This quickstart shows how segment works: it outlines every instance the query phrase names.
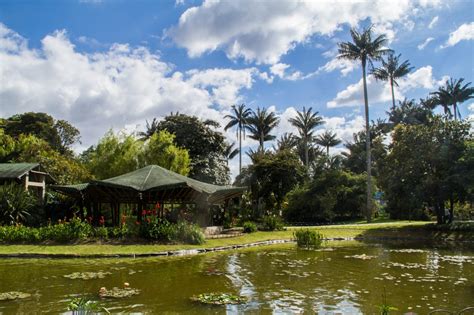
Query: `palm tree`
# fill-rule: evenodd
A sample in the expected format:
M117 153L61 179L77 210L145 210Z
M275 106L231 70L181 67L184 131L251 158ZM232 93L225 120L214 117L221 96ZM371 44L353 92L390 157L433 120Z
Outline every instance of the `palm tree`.
M236 155L240 153L240 151L238 148L234 148L235 142L231 143L232 144L225 143L224 154L225 158L226 156L227 165L229 160L233 159Z
M330 131L331 130L326 130L324 133L316 137L315 142L320 145L326 148L327 157L328 155L329 157L329 148L338 145L343 141L338 138L337 139L337 134Z
M458 113L460 117L460 113L458 108L458 104L462 103L468 100L473 98L474 91L474 87L468 87L472 84L469 82L462 86L464 79L462 78L455 80L451 79L446 82L444 86L437 88L439 90L430 94L434 96L435 104L443 106L445 113L449 113L450 117L452 115L449 110L449 106L453 106L454 119L457 120Z
M279 137L281 138L277 140L277 144L276 148L274 145L274 150L277 151L291 150L295 148L296 147L298 143L298 139L291 133L285 133Z
M247 127L248 123L248 119L252 112L249 108L246 108L245 104L237 105L232 105L233 115L227 115L224 117L230 120L223 130L227 130L232 127L237 125L237 135L239 142L239 174L241 173L242 165L242 134L245 139L245 131Z
M382 64L381 67L372 69L371 73L377 80L386 81L390 82L392 97L392 104L394 108L395 106L394 86L399 86L397 80L399 78L401 78L406 75L413 70L413 67L410 67L410 63L406 60L399 65L399 61L401 54L396 56L392 53L390 53L387 58L387 60L381 59Z
M138 137L139 135L141 140L145 140L149 139L152 135L158 131L158 120L155 118L154 117L150 125L147 119L146 122L146 130L143 132L138 132Z
M385 35L380 35L373 39L372 38L372 26L364 29L362 33L360 33L353 28L350 31L353 42L346 42L338 43L339 59L357 60L361 62L363 83L364 98L366 125L367 179L367 221L370 222L371 220L372 193L371 192L371 162L370 139L369 113L366 76L366 70L367 62L372 65L372 61L377 61L381 60L383 55L390 54L391 50L384 47L387 43L387 39Z
M259 141L259 150L264 151L264 142L272 140L276 138L275 136L270 134L273 129L278 125L279 119L274 112L268 112L266 108L257 108L257 112L252 112L252 114L247 120L248 123L247 128L251 133L250 138Z
M288 120L293 126L297 128L300 136L300 140L302 141L305 152L305 156L304 163L307 167L309 164L309 146L313 139L313 132L316 127L323 124L324 122L321 116L319 116L317 111L313 113L311 106L307 111L304 106L302 112L298 111L295 118L291 118Z

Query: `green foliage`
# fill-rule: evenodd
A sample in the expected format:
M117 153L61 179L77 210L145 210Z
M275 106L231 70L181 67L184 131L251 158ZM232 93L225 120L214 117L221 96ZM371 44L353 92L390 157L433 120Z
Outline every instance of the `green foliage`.
M220 132L214 130L214 127L220 125L216 122L211 120L203 121L196 117L177 113L167 116L154 127L156 131L167 131L176 136L174 140L178 147L184 148L189 152L189 156L191 160L191 169L189 176L195 179L209 183L222 185L229 183L229 170L225 153L227 146L224 135ZM152 131L146 133L152 134Z
M184 149L177 147L174 143L174 136L165 131L153 134L147 141L137 140L134 136L123 134L115 134L110 130L99 142L95 148L89 148L82 158L93 175L99 179L109 178L133 171L142 167L153 164L158 165L184 175L188 174L190 162L188 152Z
M244 233L252 233L257 231L257 226L254 222L250 221L247 221L242 224Z
M286 150L275 152L258 152L253 155L253 164L248 167L243 169L242 173L236 180L238 186L249 186L251 189L251 197L257 204L260 199L264 201L266 210L273 209L280 209L287 193L293 189L304 177L305 171L303 166L300 162L299 157L293 152Z
M242 304L247 302L247 299L244 297L232 294L224 293L204 293L190 298L192 301L197 302L204 304L218 305L237 304Z
M203 233L201 229L198 225L190 223L183 221L181 221L177 223L177 239L182 242L188 244L193 244L197 245L204 244L205 242L205 238Z
M365 197L366 189L365 176L356 174L338 169L329 169L315 176L312 181L304 185L297 187L288 194L288 204L284 212L285 219L290 222L304 222L308 223L325 222L330 222L334 220L343 220L361 217L365 205Z
M452 203L471 199L474 178L473 159L466 154L470 149L472 137L469 130L470 126L468 122L447 121L435 116L429 125L398 125L393 132L390 151L381 168L381 172L378 181L384 191L387 202L387 210L393 218L408 218L415 219L424 207L430 207L435 210L439 223L444 223L444 208L447 201Z
M317 231L308 229L299 229L293 233L294 239L296 240L297 244L298 247L306 249L311 249L320 248L323 242L324 238L322 234Z
M270 216L264 216L262 220L261 229L261 230L266 231L276 231L283 230L284 226L283 222L281 218L277 216L273 216L269 215Z
M72 157L72 152L70 148L73 144L78 142L80 137L78 129L73 126L68 122L64 120L55 121L53 117L45 113L40 113L29 112L21 114L17 114L3 121L3 126L5 133L16 139L17 139L22 135L26 136L31 135L44 141L54 150L62 154L66 154Z
M107 314L111 314L110 313L106 308L100 306L99 302L91 300L87 297L86 296L82 296L82 297L73 298L68 304L68 311L71 311L73 315L77 315L98 314L101 312L103 312Z
M94 236L95 237L103 240L107 240L109 237L109 229L106 227L100 226L102 227L98 227L94 228L93 232Z
M175 225L164 219L159 218L155 216L151 216L144 218L140 226L140 235L145 238L165 242L170 242L176 240L177 236L177 229Z
M32 211L37 205L37 199L24 189L24 187L18 184L13 183L11 184L5 184L0 186L0 224L6 224L11 225L24 222L30 217Z

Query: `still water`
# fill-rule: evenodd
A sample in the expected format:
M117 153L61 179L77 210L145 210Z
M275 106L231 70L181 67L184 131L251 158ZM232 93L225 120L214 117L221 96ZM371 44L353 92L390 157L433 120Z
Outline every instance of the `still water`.
M445 248L435 248L418 245L404 246L373 244L339 244L316 251L299 250L292 244L182 257L135 259L79 259L67 260L45 259L0 259L0 292L19 291L33 294L29 299L13 301L0 301L0 314L14 314L65 313L69 299L86 293L96 300L99 287L122 287L125 282L142 291L138 296L117 300L101 300L101 304L112 313L160 314L167 313L210 314L291 314L295 313L326 314L374 314L378 312L385 292L387 304L398 308L397 314L412 311L423 315L435 309L460 310L465 307L474 305L474 250L453 246ZM192 295L217 292L238 294L247 298L249 303L237 306L204 306L188 300ZM99 272L109 272L101 279L70 279L63 276L76 272Z

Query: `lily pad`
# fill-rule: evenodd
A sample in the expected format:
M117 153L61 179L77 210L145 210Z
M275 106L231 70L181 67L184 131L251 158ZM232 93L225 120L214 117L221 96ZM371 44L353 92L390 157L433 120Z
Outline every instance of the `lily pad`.
M63 277L71 279L80 279L84 280L97 279L101 279L105 278L106 275L110 275L112 273L108 272L98 271L100 272L75 272L71 274L65 275Z
M204 304L216 305L237 304L242 304L247 302L247 299L244 297L232 294L224 293L203 293L205 294L201 294L191 297L190 299L195 302L198 302Z
M23 299L31 297L31 294L22 292L15 291L11 291L11 292L0 293L0 301L10 300Z
M126 298L132 296L137 295L141 292L140 291L139 289L127 288L123 288L123 289L115 287L109 290L108 290L104 287L102 288L101 288L99 292L99 296L102 298Z

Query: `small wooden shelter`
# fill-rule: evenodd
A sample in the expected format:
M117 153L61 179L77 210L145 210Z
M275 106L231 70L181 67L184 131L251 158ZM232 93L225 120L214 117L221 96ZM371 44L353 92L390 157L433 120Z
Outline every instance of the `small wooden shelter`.
M44 200L46 189L46 185L54 182L51 176L43 170L39 163L0 163L0 184L4 185L12 182L23 185L25 189L38 196L42 200Z
M204 226L210 221L206 217L210 205L225 204L230 200L241 195L246 189L242 187L220 186L201 182L176 173L156 165L150 165L145 167L113 178L102 180L94 180L89 183L74 185L59 185L51 186L52 189L76 198L82 207L87 208L88 216L92 216L96 221L102 204L109 203L112 210L112 219L114 224L118 224L120 213L120 204L130 204L135 205L137 220L140 221L142 209L149 205L160 205L162 210L164 204L195 204L203 214L203 219L199 223Z

